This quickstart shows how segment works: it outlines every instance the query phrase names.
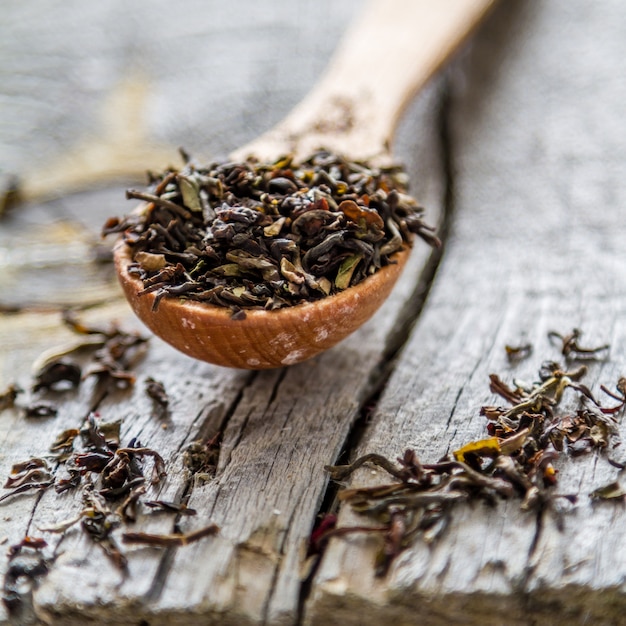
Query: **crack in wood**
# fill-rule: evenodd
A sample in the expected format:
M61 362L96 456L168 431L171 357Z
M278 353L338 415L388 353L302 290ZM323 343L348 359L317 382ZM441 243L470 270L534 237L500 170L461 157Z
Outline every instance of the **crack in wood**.
M453 158L454 146L451 129L452 110L451 81L449 73L444 73L438 95L436 118L437 131L436 138L438 151L436 155L442 182L441 212L438 229L438 235L442 243L441 248L432 250L422 270L413 290L404 303L398 314L394 329L388 339L381 368L388 370L381 375L385 380L389 378L395 362L420 317L444 254L449 237L455 211L455 192Z
M221 402L214 403L207 412L207 405L205 405L197 412L189 427L187 435L181 439L181 442L177 449L178 453L182 452L189 444L190 440L205 439L206 437L215 436L215 429L211 432L209 427L215 414L219 414L223 410L223 415L217 427L217 433L223 433L229 421L236 411L240 403L246 389L253 385L258 372L252 371L248 373L241 387L233 399L228 407L224 408ZM203 422L198 426L199 421ZM219 465L219 455L218 457L218 467Z
M40 622L34 599L35 583L25 586L20 592L20 601L19 615L11 615L11 622L15 624L35 624ZM90 414L96 411L108 394L106 390L102 390L97 382L93 387L90 393L91 399L91 404L89 409L86 414L82 414L78 426L82 425ZM31 528L39 509L40 504L44 496L45 491L55 488L52 486L40 491L35 496L30 513L29 517L24 527L23 536L27 537L31 535ZM64 531L60 536L53 549L53 553L50 562L53 563L57 557L61 545L68 531ZM57 462L54 466L50 468L50 474L53 480L63 463ZM6 584L7 569L5 576L4 584ZM45 577L49 571L48 572L41 577ZM38 580L37 584L42 581Z
M366 430L369 416L375 411L381 395L394 371L397 359L420 316L444 254L454 213L454 182L452 133L450 129L452 104L448 77L444 77L439 97L437 120L438 130L439 164L443 183L442 211L438 233L443 247L432 251L422 270L413 290L404 303L397 317L397 321L394 328L388 337L381 364L371 373L368 386L369 390L360 406L359 416L354 422L336 459L332 459L330 463L337 463L341 459L348 459L358 449ZM311 567L309 573L301 582L295 626L301 626L306 620L305 610L323 554L323 549ZM338 508L337 495L340 485L329 480L315 518L318 519Z
M281 368L279 375L274 384L272 390L270 397L267 403L268 410L273 403L277 397L279 388L285 377L287 372L287 368Z
M298 496L285 526L285 530L278 551L279 556L269 588L270 590L266 599L262 612L264 626L271 626L271 622L267 621L272 617L269 614L271 603L274 597L276 585L280 574L281 566L285 551L285 547L290 530L293 528L293 521L300 508L304 492ZM300 611L298 609L296 621L294 626L299 626L301 617Z
M156 603L161 595L170 574L178 548L174 546L166 549L161 559L150 587L143 598L149 603ZM254 371L249 373L245 382L225 412L218 425L218 435L223 433L230 419L234 414L239 406L244 395L245 390L252 385L258 373ZM205 425L210 422L213 411L205 414L205 406L196 416L189 428L188 436L184 437L178 451L182 450L185 442L188 446L191 433L195 431L194 439L203 438L208 434L204 433ZM195 484L195 477L193 473L185 482L181 496L181 502L187 502L193 492ZM173 522L172 531L176 532L183 517L183 514L177 514ZM216 470L220 465L220 449L217 453ZM219 486L212 506L214 507L219 497ZM197 424L204 414L203 424L197 429ZM208 519L212 517L213 509L208 514ZM226 460L224 467L229 464Z

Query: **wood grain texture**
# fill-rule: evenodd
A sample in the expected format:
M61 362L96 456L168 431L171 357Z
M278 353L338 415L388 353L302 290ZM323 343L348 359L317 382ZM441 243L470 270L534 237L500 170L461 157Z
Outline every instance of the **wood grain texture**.
M165 482L147 495L175 501L185 496L199 516L179 521L182 530L191 530L213 521L221 526L219 535L182 548L125 547L130 563L127 577L75 526L59 536L41 529L71 518L81 507L80 492L17 495L0 503L2 547L13 545L27 534L45 537L53 563L12 623L36 623L41 619L60 624L195 623L294 623L299 620L303 551L328 486L323 466L337 458L367 400L387 375L391 357L417 311L424 287L417 282L431 255L424 245L415 249L401 282L376 318L336 348L307 363L282 370L252 374L201 364L179 354L153 338L145 360L136 365L137 383L133 390L102 397L88 380L78 392L64 392L57 417L41 421L24 419L20 408L0 413L0 476L5 479L13 463L44 454L59 431L80 426L92 408L106 420L122 419L122 442L138 437L163 455L169 475ZM150 13L150 29L161 29L162 37L145 35L146 61L159 67L153 79L161 94L159 113L145 138L165 137L172 141L191 138L191 151L217 154L266 129L309 87L358 3L275 3L278 13L267 16L254 2L246 2L242 13L245 29L232 29L232 9L201 3L206 14L201 27L194 2L177 11L170 21ZM41 285L36 302L18 288L0 293L14 311L0 319L0 390L14 380L27 389L31 381L30 364L41 351L72 338L59 320L62 305L89 306L82 314L87 321L106 322L116 318L128 326L137 324L106 270L101 277L102 300L82 297L92 291L93 262L80 258L68 299L53 299L65 274L53 268L41 279L34 265L29 277ZM35 225L52 230L61 217L74 232L84 233L89 250L105 217L126 210L121 190L92 190L18 208L3 221L2 253L17 237L28 246ZM438 122L440 85L435 84L410 110L400 132L397 154L407 162L415 193L436 222L444 195ZM221 431L223 439L216 475L204 483L192 479L182 466L182 453L193 440L210 438ZM60 146L35 134L30 149L10 141L3 158L28 181L28 157L54 170L56 159L44 159ZM167 419L159 418L143 388L149 375L163 381L172 406ZM177 520L142 509L132 531L171 532ZM36 73L54 39L26 8L15 2L15 18L34 19L45 46L28 59ZM115 13L91 17L70 4L57 7L53 22L71 14L76 23L116 24ZM112 34L132 47L113 46L114 63L92 40L94 58L115 74L122 53L133 56L136 50L115 28ZM84 123L95 143L108 131L88 109L66 135L78 139ZM77 171L65 162L71 175L55 173L49 179L71 185L93 181L94 171ZM179 133L194 99L181 99L185 84L208 119L193 118L194 129ZM221 91L217 93L211 80L198 87L197 72L210 73L203 64L210 63L220 68ZM221 42L233 49L231 64L200 52ZM180 73L181 55L197 62L197 70ZM277 53L273 46L279 35L296 54ZM58 269L65 240L51 237ZM19 256L10 255L9 271L24 272ZM0 623L10 623L6 609L0 603ZM0 579L4 578L9 561L0 558ZM65 53L77 54L70 40ZM22 123L35 123L26 115Z
M60 1L35 0L27 5L16 0L6 0L5 17L0 24L0 112L0 171L18 175L28 196L66 195L69 189L81 189L116 178L126 181L129 176L143 181L146 168L161 169L178 160L175 150L181 145L201 160L223 157L277 123L302 98L321 73L348 22L364 0L274 1L268 6L240 0L237 10L231 10L218 0L185 0L175 12L165 3L142 0L129 4L116 0L87 8L80 0Z
M617 1L592 8L569 2L509 3L495 14L465 61L465 80L453 82L448 108L449 148L453 177L455 219L446 252L426 307L379 404L357 452L379 452L394 458L411 446L426 463L468 442L485 436L485 418L478 415L481 405L495 403L488 386L488 374L497 372L507 379L534 380L543 359L562 360L558 350L547 342L547 331L569 332L573 327L583 328L588 345L612 344L609 361L591 364L587 383L596 391L601 382L612 386L626 369L624 311L626 258L623 247L626 185L619 173L626 161L618 103L624 90L620 75L626 13ZM589 493L621 476L602 453L596 457L561 458L559 492L578 494L579 502L565 518L562 532L550 513L538 519L519 510L519 502L510 501L491 508L478 505L461 510L440 542L430 546L418 543L399 557L386 580L374 579L372 564L379 542L371 538L334 539L319 570L306 611L306 623L360 624L394 620L398 624L620 624L624 617L624 508L606 503L593 505ZM508 365L503 346L529 340L535 348L532 357L515 367ZM362 469L350 484L365 485L382 480L381 472ZM348 510L341 510L340 523L361 521Z
M603 455L561 460L559 490L580 495L577 506L564 517L561 532L550 514L540 518L521 512L517 501L463 507L438 544L418 543L400 556L385 579L375 579L372 566L379 539L359 536L332 541L310 586L302 585L305 544L328 489L324 465L368 450L394 457L410 446L430 461L485 433L479 407L493 402L487 375L534 380L541 360L561 358L546 333L582 327L587 345L611 343L610 360L589 365L588 386L612 385L626 369L624 217L623 61L626 14L617 0L593 4L567 0L502 2L445 84L436 83L411 109L399 135L398 154L408 159L416 193L433 214L446 194L454 211L452 230L426 306L397 361L388 361L414 320L421 293L415 282L426 262L424 249L412 257L407 273L377 318L348 340L313 361L282 370L249 374L194 362L153 339L134 390L99 398L90 382L64 396L58 417L41 421L25 420L19 410L0 413L0 477L4 480L13 462L44 453L60 430L80 425L93 406L107 419L122 418L124 442L137 435L164 455L169 478L149 494L173 500L185 496L200 515L179 521L184 531L215 521L221 533L180 549L128 548L129 574L126 579L76 527L59 536L39 530L69 517L80 508L80 493L22 495L0 503L2 549L28 534L45 536L56 559L17 623L37 623L39 615L59 624L302 624L619 624L624 620L624 509L609 503L591 504L590 491L621 476ZM132 59L143 58L157 87L146 136L166 144L184 142L196 153L225 154L277 121L312 83L357 3L276 2L285 19L267 16L256 2L244 3L245 32L233 31L231 9L210 3L191 3L171 16L171 36L148 35L165 22L161 13L151 13L139 39L131 28L108 28L109 37L72 39L53 56L54 38L39 19L43 4L10 2L17 33L0 37L0 44L32 74L62 76L73 54L104 69L65 106L58 106L73 90L53 81L46 101L20 71L2 83L33 106L1 128L3 168L22 173L30 159L52 166L67 140L106 135L95 109ZM0 301L16 311L0 317L0 390L13 380L28 386L31 362L40 351L71 337L59 320L60 305L99 305L83 313L88 320L133 323L126 304L108 295L111 277L80 259L81 246L91 247L104 216L115 213L116 191L93 191L29 206L4 218L0 235L4 277L29 276L39 286L31 292L1 288ZM221 430L224 436L216 475L207 482L195 481L182 469L181 453L192 440L209 438ZM148 374L163 381L171 398L171 416L160 419L142 389ZM143 510L133 530L172 532L173 518ZM49 19L80 32L77 4L60 2ZM536 348L529 359L511 367L502 346L528 339ZM20 263L13 246L18 237L35 242L28 263ZM107 2L93 9L92 22L118 24ZM355 474L353 485L385 480L368 467ZM18 38L40 40L43 52L19 53ZM63 246L79 258L68 275L60 271ZM32 128L57 118L59 131L47 139ZM232 63L216 52L236 40ZM381 384L386 383L372 415L366 411ZM353 424L367 413L367 427L360 437ZM341 524L362 520L341 508ZM297 55L275 50L277 36ZM36 250L51 268L38 273ZM59 282L75 285L55 300ZM199 85L196 73L211 74L214 80ZM0 605L0 623L10 623L4 605ZM4 578L8 559L0 557L0 578ZM624 450L617 448L613 458L623 462ZM446 122L439 136L440 107ZM19 136L33 136L30 149Z

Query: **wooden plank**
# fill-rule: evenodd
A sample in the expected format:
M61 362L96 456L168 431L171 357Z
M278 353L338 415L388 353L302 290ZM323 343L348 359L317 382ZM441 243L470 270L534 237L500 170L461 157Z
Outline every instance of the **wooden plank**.
M237 11L219 1L184 0L175 11L164 1L138 0L121 12L115 2L89 7L79 2L35 0L26 6L12 1L0 26L1 85L0 171L17 175L27 196L61 195L116 178L142 177L146 169L161 170L173 161L178 164L176 149L181 145L200 159L223 157L277 123L304 95L322 71L342 32L363 1L278 0L267 6L240 0Z
M193 529L213 521L221 526L220 534L190 546L165 550L125 546L130 564L125 577L76 525L59 536L42 529L73 517L81 508L81 490L59 495L50 490L41 495L25 494L0 502L0 540L11 546L28 534L46 538L51 570L23 600L24 607L13 623L36 622L39 617L58 623L108 623L146 620L155 623L293 623L299 619L303 551L326 490L327 478L322 466L338 457L367 400L386 377L393 354L419 310L424 285L417 284L431 253L422 245L416 249L400 285L375 319L342 345L311 362L285 370L255 374L227 370L191 361L154 338L144 361L137 364L135 389L99 398L92 382L84 383L79 391L64 392L58 417L41 421L25 420L20 410L5 411L0 417L0 477L6 478L13 463L45 454L56 435L66 428L79 428L92 408L106 420L122 419L122 442L137 436L164 456L169 477L161 486L151 487L148 495L173 500L188 498L198 517L179 520L181 529ZM217 153L274 122L311 82L356 3L322 6L317 3L277 3L277 11L285 11L279 30L298 57L262 59L275 42L276 22L249 2L245 30L231 30L231 41L246 40L246 47L232 59L238 76L228 92L228 108L207 83L204 93L221 128L207 139L207 152ZM18 311L1 319L0 389L15 380L27 388L30 382L30 364L40 352L72 336L61 324L58 308L63 305L100 305L83 313L86 320L102 324L114 318L133 326L127 307L107 290L105 304L82 296L93 291L91 262L77 263L71 299L53 298L57 285L34 270L27 275L39 283L36 302L16 288L12 305ZM438 126L439 85L435 84L408 112L397 152L407 163L416 193L436 222L444 194ZM55 224L60 216L86 247L96 240L103 215L109 214L117 192L94 190L45 204L29 205L3 223L7 237L0 241L4 253L15 234L28 244L34 225ZM182 453L194 439L205 440L220 431L224 434L216 476L205 483L195 480L182 468ZM168 419L158 419L144 391L145 379L151 375L163 382L172 401ZM177 520L142 509L132 530L163 533L175 530ZM51 169L50 180L69 186L96 174L90 170L76 174L75 161L61 159L72 175ZM62 277L62 238L42 252L44 263L51 250L57 256L47 276ZM234 16L222 7L208 30L215 35ZM248 81L259 72L277 72L271 91L281 97L275 102L266 81ZM13 254L8 270L24 277L28 268ZM195 22L181 10L176 12L175 29ZM105 271L96 293L114 288ZM180 121L173 106L179 101L168 92L168 111ZM168 24L157 14L150 26L165 28ZM9 561L0 558L0 578L4 578ZM10 620L4 606L0 604L0 624ZM23 152L6 152L19 166ZM176 57L160 57L178 71ZM190 87L197 87L197 75L189 74ZM59 146L45 145L53 153Z
M613 386L626 367L623 277L626 265L623 247L626 188L621 171L626 160L623 142L624 123L620 115L620 68L624 47L624 13L619 2L607 2L590 10L580 2L502 3L451 84L447 129L453 180L455 220L442 265L425 309L384 392L364 438L352 455L375 451L394 458L411 446L425 463L486 434L480 406L495 403L488 387L488 374L498 372L506 379L535 380L541 360L563 358L546 338L550 329L564 333L579 326L588 345L611 344L610 361L590 364L586 383L596 392L600 383ZM344 624L410 623L433 624L621 623L624 606L624 509L609 503L593 505L588 494L621 475L601 454L559 461L559 491L578 494L579 502L565 518L562 532L551 513L538 518L521 511L515 499L491 508L478 505L461 509L442 539L433 545L416 544L397 558L386 579L375 578L373 564L380 540L362 536L332 540L320 566L306 610L305 623ZM516 366L508 364L503 345L528 340L535 346L532 357ZM368 485L383 480L383 472L361 468L349 484ZM346 507L341 507L340 526L363 522Z
M25 507L25 512L14 518L4 532L12 544L27 532L44 535L56 557L50 572L34 594L35 610L59 619L82 621L87 615L96 622L127 618L129 612L149 618L205 621L228 615L235 621L292 623L298 612L303 551L328 483L322 466L337 457L366 401L386 372L386 360L398 339L397 332L414 314L416 281L431 253L422 245L416 249L402 282L376 318L337 348L315 360L287 370L249 374L192 362L154 338L147 359L137 367L138 384L135 392L102 400L96 407L104 420L123 419L122 441L136 436L165 456L169 477L164 486L147 495L172 500L189 495L189 505L200 512L198 517L182 521L180 527L192 529L210 521L221 525L221 533L192 547L163 551L143 548L128 549L129 572L126 577L75 527L58 537L38 531L72 517L80 510L81 492L60 496L50 490L34 502L24 495L5 508ZM7 430L6 448L12 452L1 460L3 473L24 455L43 454L57 432L82 424L93 401L93 390L88 387L67 404L69 408L44 426L24 422L15 414ZM217 476L206 484L195 484L183 470L181 453L194 439L206 439L223 430L223 439ZM419 134L424 141L418 163L427 163L426 156L437 152L433 104L439 91L428 92L413 112L413 123L427 129ZM165 428L155 419L142 387L148 374L163 381L171 398L172 411ZM173 531L171 518L144 513L132 529L163 533ZM442 192L437 183L437 162L431 159L422 169L431 172L423 188L429 205L438 205ZM26 352L4 361L5 375L24 365ZM48 327L27 350L31 354L51 333ZM28 318L24 314L14 319L13 335ZM108 319L111 309L91 313L97 320Z

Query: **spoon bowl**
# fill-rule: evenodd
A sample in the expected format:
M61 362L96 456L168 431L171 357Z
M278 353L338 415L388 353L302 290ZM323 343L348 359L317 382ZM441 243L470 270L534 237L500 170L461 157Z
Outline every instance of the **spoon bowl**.
M115 245L114 256L116 269L125 294L134 312L148 328L175 348L191 357L222 366L245 369L269 369L297 363L310 358L330 348L353 332L372 316L388 296L401 273L410 253L408 248L399 251L392 258L393 263L384 267L358 284L332 296L272 311L248 310L244 319L232 319L230 309L184 299L162 298L156 311L152 310L155 293L138 294L143 288L142 281L129 273L127 268L131 260L130 248L121 240Z
M392 163L390 147L399 118L407 103L459 46L494 4L495 0L373 0L345 36L323 77L309 94L283 121L263 135L229 155L233 161L244 161L251 157L261 162L271 162L290 153L297 163L321 147L348 159L377 167ZM409 256L407 247L393 254L392 262L357 284L325 298L272 311L247 309L245 319L232 319L228 309L187 300L164 297L153 312L154 293L140 294L144 287L141 281L128 273L127 267L131 260L130 249L120 240L115 250L116 269L127 298L138 317L157 335L181 351L195 358L230 367L256 369L279 367L305 360L333 346L369 319L390 293Z

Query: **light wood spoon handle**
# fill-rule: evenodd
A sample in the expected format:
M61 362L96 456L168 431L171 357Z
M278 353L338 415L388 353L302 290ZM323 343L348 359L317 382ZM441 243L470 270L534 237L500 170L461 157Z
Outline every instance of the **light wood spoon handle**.
M280 123L264 135L234 152L231 157L241 161L252 154L262 160L272 160L289 152L303 158L322 146L352 159L378 163L389 158L391 141L401 113L412 97L453 53L494 4L496 0L372 0L362 15L347 32L324 75L307 97Z

